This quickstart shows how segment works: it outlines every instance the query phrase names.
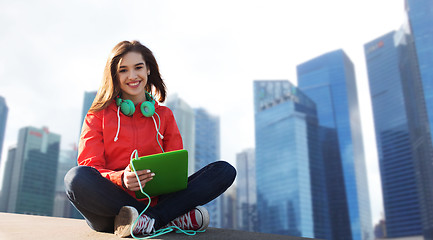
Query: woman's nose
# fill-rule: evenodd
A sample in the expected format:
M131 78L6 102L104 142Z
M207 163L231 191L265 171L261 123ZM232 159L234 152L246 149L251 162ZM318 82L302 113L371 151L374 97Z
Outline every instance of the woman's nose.
M136 72L133 70L129 72L129 79L135 79L137 76Z

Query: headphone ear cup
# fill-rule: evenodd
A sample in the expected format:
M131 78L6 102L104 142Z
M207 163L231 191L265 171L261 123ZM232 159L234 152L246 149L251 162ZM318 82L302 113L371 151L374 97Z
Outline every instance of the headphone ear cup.
M123 101L120 97L116 97L115 101L117 106L120 106Z
M122 113L126 115L127 116L131 116L133 115L135 111L135 107L133 102L131 100L127 99L128 100L123 100L120 106Z
M146 101L142 103L140 108L142 113L145 117L152 117L155 112L155 109L154 104L150 103L152 102Z

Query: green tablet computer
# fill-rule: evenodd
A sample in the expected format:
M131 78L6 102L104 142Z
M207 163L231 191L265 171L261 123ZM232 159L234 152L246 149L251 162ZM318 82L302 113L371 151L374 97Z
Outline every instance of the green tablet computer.
M187 150L177 150L168 152L140 157L131 161L137 171L148 169L155 174L152 180L146 183L143 189L149 196L155 196L183 190L187 187L188 173L188 154ZM136 191L135 193L137 198L141 199L146 197L142 192Z

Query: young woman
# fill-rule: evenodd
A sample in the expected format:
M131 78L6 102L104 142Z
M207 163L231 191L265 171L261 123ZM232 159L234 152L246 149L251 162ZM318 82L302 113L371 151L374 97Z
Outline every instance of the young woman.
M107 61L101 86L83 124L79 145L78 166L70 170L65 177L65 188L69 200L84 217L90 227L96 231L113 232L122 237L128 236L135 220L148 204L147 199L136 199L134 192L140 190L138 179L143 187L155 174L147 170L137 171L137 175L129 167L131 153L136 149L141 156L183 149L182 139L172 112L169 108L159 105L153 96L158 96L159 103L165 101L166 95L165 85L160 75L158 65L151 51L137 41L124 41L117 44L112 51ZM189 177L187 188L178 192L152 197L150 206L140 217L132 230L134 234L150 234L159 229L169 225L173 225L185 230L204 230L209 223L209 215L206 209L201 206L221 195L235 180L236 170L228 162L219 161L210 164Z

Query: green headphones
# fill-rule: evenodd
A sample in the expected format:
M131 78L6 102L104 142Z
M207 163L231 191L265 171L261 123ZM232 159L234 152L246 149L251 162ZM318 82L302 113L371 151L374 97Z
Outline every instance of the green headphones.
M146 117L152 117L155 112L155 101L153 97L147 92L145 92L147 101L145 101L141 104L140 109L142 114ZM135 107L133 102L132 101L128 99L124 100L119 97L121 96L117 96L116 99L116 105L121 108L120 109L123 114L127 116L131 116L133 115L135 111Z

